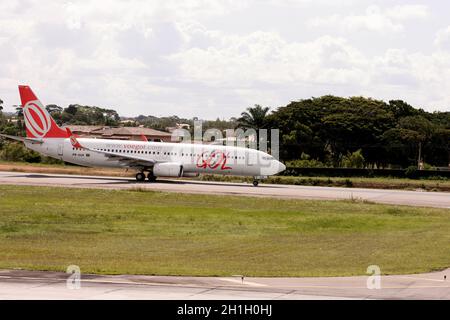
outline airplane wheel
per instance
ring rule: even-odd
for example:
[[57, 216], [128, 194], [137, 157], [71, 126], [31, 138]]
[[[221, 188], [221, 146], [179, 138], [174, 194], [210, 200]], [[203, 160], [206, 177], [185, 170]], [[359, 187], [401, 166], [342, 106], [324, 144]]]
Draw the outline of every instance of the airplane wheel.
[[256, 187], [258, 186], [259, 182], [256, 180], [253, 181], [253, 186]]
[[142, 182], [145, 181], [145, 174], [141, 172], [140, 172], [136, 174], [136, 179], [138, 182]]
[[156, 180], [156, 176], [155, 176], [151, 173], [150, 172], [147, 176], [147, 177], [150, 183], [151, 182], [155, 182]]

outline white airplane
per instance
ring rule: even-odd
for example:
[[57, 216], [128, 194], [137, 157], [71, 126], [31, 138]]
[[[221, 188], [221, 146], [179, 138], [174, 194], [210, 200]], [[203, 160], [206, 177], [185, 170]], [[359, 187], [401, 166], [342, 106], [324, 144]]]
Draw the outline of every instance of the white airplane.
[[18, 86], [22, 104], [26, 130], [26, 137], [18, 137], [2, 134], [0, 136], [24, 142], [26, 147], [46, 156], [62, 160], [66, 162], [88, 167], [108, 167], [131, 168], [137, 171], [136, 181], [155, 181], [157, 177], [193, 177], [202, 174], [213, 174], [247, 176], [254, 177], [253, 185], [257, 187], [259, 180], [283, 171], [287, 168], [272, 156], [264, 152], [248, 148], [225, 146], [196, 144], [137, 141], [128, 141], [104, 139], [80, 138], [74, 135], [68, 128], [64, 129], [59, 127], [43, 105], [37, 98], [29, 86]]

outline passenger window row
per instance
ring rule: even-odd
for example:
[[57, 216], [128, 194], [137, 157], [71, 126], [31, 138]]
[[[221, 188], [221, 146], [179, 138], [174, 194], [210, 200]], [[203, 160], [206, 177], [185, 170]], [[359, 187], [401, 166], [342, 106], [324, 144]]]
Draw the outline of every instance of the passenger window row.
[[[96, 150], [105, 152], [120, 153], [124, 153], [128, 154], [132, 153], [135, 154], [139, 154], [160, 155], [160, 151], [142, 151], [132, 150], [110, 149], [96, 149]], [[192, 153], [181, 153], [181, 156], [186, 157], [196, 157], [200, 156], [200, 154]], [[242, 160], [246, 158], [243, 156], [232, 156], [227, 158], [232, 159], [238, 160]], [[163, 155], [177, 156], [178, 154], [179, 153], [169, 152], [164, 152]], [[76, 150], [78, 151], [85, 150], [82, 148], [77, 148], [73, 147], [72, 150]], [[219, 157], [219, 155], [215, 155], [215, 158]]]

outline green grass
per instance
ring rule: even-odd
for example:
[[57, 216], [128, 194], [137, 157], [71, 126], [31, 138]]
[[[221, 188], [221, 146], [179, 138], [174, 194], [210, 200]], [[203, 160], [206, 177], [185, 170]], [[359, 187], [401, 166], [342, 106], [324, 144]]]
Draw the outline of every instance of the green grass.
[[0, 268], [17, 268], [64, 271], [71, 263], [80, 266], [82, 272], [116, 274], [198, 275], [202, 276], [243, 274], [249, 276], [336, 276], [364, 274], [369, 265], [378, 264], [384, 274], [415, 273], [441, 269], [450, 266], [450, 210], [381, 205], [354, 201], [307, 201], [246, 197], [212, 196], [151, 192], [138, 190], [123, 191], [34, 187], [0, 186]]

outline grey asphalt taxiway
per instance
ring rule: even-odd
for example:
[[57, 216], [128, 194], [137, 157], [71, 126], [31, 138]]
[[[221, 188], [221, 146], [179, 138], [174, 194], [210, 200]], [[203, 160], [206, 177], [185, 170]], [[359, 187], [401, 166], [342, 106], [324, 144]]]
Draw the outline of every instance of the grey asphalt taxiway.
[[270, 197], [298, 199], [337, 200], [349, 200], [354, 199], [387, 204], [446, 208], [450, 208], [450, 193], [442, 192], [408, 191], [353, 188], [320, 187], [306, 186], [282, 185], [261, 184], [257, 187], [242, 183], [230, 183], [161, 179], [154, 183], [137, 183], [134, 179], [115, 177], [70, 175], [56, 174], [45, 174], [10, 172], [0, 172], [0, 184], [19, 185], [52, 186], [87, 188], [118, 189], [144, 188], [150, 190], [172, 192], [227, 195], [236, 195]]
[[439, 272], [426, 274], [395, 276], [380, 276], [379, 287], [371, 289], [367, 288], [368, 276], [329, 278], [242, 278], [238, 276], [222, 277], [179, 277], [157, 276], [121, 275], [110, 276], [90, 275], [81, 274], [79, 283], [70, 279], [67, 273], [14, 270], [0, 270], [0, 299], [97, 299], [101, 300], [112, 299], [194, 299], [198, 300], [207, 299], [213, 300], [218, 299], [274, 300], [359, 299], [450, 299], [450, 279], [446, 280], [444, 276], [450, 276], [450, 269]]

